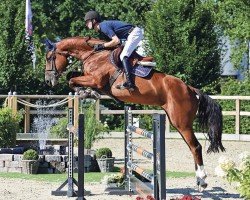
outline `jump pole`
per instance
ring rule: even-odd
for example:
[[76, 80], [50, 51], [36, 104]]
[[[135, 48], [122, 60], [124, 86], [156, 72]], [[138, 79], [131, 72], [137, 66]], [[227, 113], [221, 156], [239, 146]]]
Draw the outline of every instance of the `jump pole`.
[[[153, 114], [153, 133], [139, 128], [132, 125], [133, 118], [132, 117], [132, 112], [130, 107], [126, 106], [125, 109], [125, 184], [126, 190], [132, 192], [137, 191], [137, 192], [145, 195], [145, 193], [151, 195], [153, 190], [153, 195], [155, 200], [166, 200], [166, 189], [165, 154], [165, 115]], [[133, 152], [137, 152], [136, 153], [149, 159], [153, 161], [153, 174], [149, 174], [143, 169], [133, 163]], [[151, 153], [138, 146], [133, 144], [132, 137], [132, 132], [143, 136], [151, 139], [153, 143], [153, 153]], [[132, 174], [135, 172], [149, 181], [152, 185], [152, 187], [147, 185]]]

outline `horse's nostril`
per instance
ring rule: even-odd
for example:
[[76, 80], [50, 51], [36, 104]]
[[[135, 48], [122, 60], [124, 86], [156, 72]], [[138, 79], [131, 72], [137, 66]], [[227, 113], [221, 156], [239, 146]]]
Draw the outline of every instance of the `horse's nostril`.
[[51, 81], [47, 80], [45, 81], [47, 85], [50, 85], [50, 82]]

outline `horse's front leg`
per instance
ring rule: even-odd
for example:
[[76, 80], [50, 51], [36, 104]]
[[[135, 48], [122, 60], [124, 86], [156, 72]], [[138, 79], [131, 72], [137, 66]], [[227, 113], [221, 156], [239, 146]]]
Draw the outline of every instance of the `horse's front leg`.
[[[94, 77], [91, 75], [84, 75], [86, 76], [82, 76], [71, 78], [69, 81], [69, 87], [73, 89], [76, 93], [80, 95], [81, 98], [85, 98], [90, 97], [97, 99], [98, 99], [101, 97], [100, 94], [90, 88], [97, 88], [98, 86], [98, 85], [95, 81]], [[84, 91], [83, 88], [86, 88]]]

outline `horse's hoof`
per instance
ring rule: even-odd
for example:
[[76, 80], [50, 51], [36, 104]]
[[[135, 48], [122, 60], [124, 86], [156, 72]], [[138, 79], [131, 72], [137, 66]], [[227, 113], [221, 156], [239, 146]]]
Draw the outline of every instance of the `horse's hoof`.
[[93, 97], [95, 99], [100, 99], [101, 97], [101, 96], [98, 92], [94, 91], [91, 92], [91, 97]]
[[86, 99], [89, 95], [89, 93], [83, 90], [80, 90], [78, 93], [79, 97], [83, 99]]
[[202, 185], [198, 185], [198, 188], [199, 192], [203, 192], [207, 187], [208, 184], [206, 183]]
[[205, 181], [204, 179], [198, 178], [197, 180], [197, 184], [199, 192], [201, 192], [205, 189], [206, 189], [208, 185]]

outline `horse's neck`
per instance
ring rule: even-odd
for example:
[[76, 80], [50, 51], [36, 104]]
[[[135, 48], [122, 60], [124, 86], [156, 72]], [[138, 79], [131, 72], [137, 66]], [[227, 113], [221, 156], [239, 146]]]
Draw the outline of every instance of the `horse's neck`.
[[58, 44], [58, 48], [62, 51], [66, 51], [72, 56], [78, 59], [79, 60], [84, 61], [90, 55], [92, 55], [93, 47], [91, 47], [91, 46], [95, 44], [100, 43], [101, 40], [94, 39], [89, 42], [92, 45], [90, 46], [88, 43], [87, 45], [86, 38], [80, 37], [76, 37], [72, 38], [68, 38], [63, 40]]
[[74, 37], [76, 38], [68, 38], [63, 40], [58, 43], [57, 44], [57, 48], [61, 50], [61, 51], [65, 51], [74, 52], [77, 50], [84, 50], [84, 48], [89, 48], [85, 50], [91, 50], [91, 48], [86, 46], [86, 47], [82, 44], [84, 44], [84, 38], [80, 38]]

